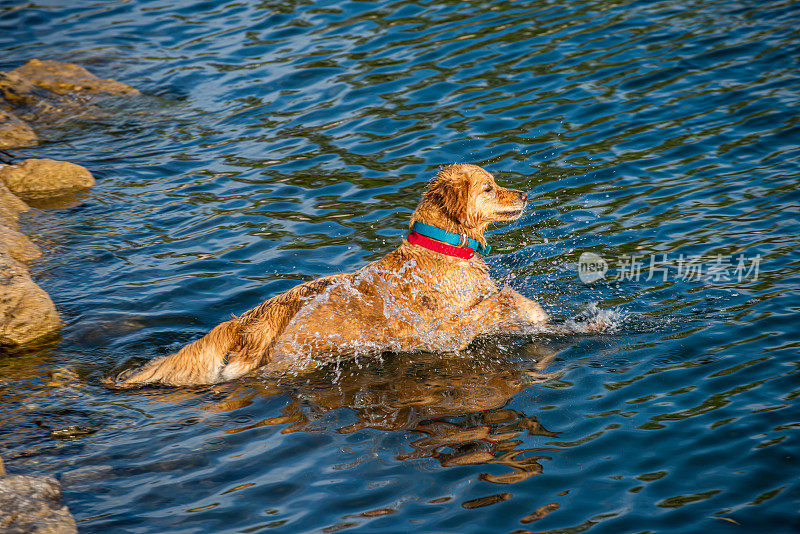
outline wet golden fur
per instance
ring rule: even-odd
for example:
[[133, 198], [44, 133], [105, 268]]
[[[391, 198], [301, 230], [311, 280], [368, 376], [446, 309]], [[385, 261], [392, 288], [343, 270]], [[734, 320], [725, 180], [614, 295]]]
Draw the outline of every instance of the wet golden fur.
[[[466, 260], [441, 254], [403, 240], [399, 248], [356, 272], [325, 277], [301, 284], [214, 328], [205, 336], [171, 355], [154, 360], [138, 371], [115, 382], [120, 388], [149, 383], [176, 385], [213, 383], [242, 376], [264, 366], [271, 370], [308, 368], [321, 357], [364, 351], [396, 350], [400, 351], [419, 350], [446, 351], [463, 349], [478, 335], [504, 332], [524, 324], [539, 324], [547, 322], [547, 315], [537, 303], [506, 287], [500, 290], [490, 276], [486, 264], [478, 255]], [[475, 239], [485, 244], [484, 231], [490, 223], [517, 219], [526, 205], [527, 194], [497, 186], [491, 174], [476, 165], [455, 164], [442, 168], [430, 183], [411, 219], [411, 224], [420, 221]]]

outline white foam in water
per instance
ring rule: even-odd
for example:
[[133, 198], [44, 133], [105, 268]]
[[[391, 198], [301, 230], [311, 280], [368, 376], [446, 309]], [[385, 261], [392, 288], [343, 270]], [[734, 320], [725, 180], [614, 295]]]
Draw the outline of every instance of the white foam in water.
[[596, 303], [590, 303], [583, 311], [574, 317], [565, 321], [564, 324], [557, 328], [566, 332], [579, 334], [584, 333], [589, 334], [610, 333], [614, 333], [618, 331], [625, 317], [620, 311], [613, 309], [601, 309], [597, 307]]
[[615, 309], [602, 309], [597, 307], [596, 303], [590, 303], [584, 310], [560, 324], [550, 323], [545, 325], [537, 324], [531, 324], [522, 326], [512, 333], [518, 335], [545, 335], [584, 334], [590, 335], [597, 334], [610, 334], [618, 332], [628, 317], [620, 311]]

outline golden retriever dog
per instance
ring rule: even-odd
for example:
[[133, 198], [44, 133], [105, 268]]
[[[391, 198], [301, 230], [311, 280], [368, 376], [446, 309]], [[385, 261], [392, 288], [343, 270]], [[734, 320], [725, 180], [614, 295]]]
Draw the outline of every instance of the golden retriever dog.
[[[517, 220], [526, 205], [527, 193], [498, 186], [490, 173], [476, 165], [455, 164], [443, 167], [431, 181], [410, 221], [411, 232], [395, 251], [353, 273], [329, 276], [303, 283], [212, 329], [208, 334], [171, 355], [154, 360], [137, 371], [118, 378], [114, 384], [120, 388], [153, 383], [172, 385], [208, 384], [238, 378], [264, 366], [266, 371], [307, 369], [326, 357], [381, 351], [459, 351], [479, 335], [512, 332], [527, 325], [547, 323], [549, 317], [538, 304], [507, 287], [499, 289], [482, 258], [473, 251], [486, 249], [485, 230], [490, 223]], [[457, 238], [457, 244], [442, 243], [441, 231]], [[436, 240], [419, 234], [433, 226]]]

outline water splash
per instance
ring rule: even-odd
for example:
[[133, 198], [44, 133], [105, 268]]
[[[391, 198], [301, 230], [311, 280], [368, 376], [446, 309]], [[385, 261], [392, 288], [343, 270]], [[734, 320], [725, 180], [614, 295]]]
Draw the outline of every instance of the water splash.
[[559, 328], [564, 330], [569, 333], [582, 334], [610, 334], [618, 332], [627, 318], [619, 309], [602, 309], [598, 307], [596, 303], [592, 302], [586, 306], [586, 308], [572, 318], [566, 320]]

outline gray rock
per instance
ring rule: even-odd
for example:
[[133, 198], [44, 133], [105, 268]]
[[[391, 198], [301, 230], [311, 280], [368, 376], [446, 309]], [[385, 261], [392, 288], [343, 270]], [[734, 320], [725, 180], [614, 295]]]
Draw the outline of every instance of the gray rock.
[[10, 534], [34, 533], [41, 534], [56, 534], [77, 533], [76, 523], [69, 510], [61, 501], [61, 486], [54, 478], [39, 476], [7, 475], [0, 477], [0, 531]]
[[89, 171], [83, 167], [72, 163], [47, 159], [27, 159], [18, 164], [0, 166], [0, 179], [9, 190], [19, 195], [51, 194], [70, 189], [91, 187], [95, 182], [93, 177]]

